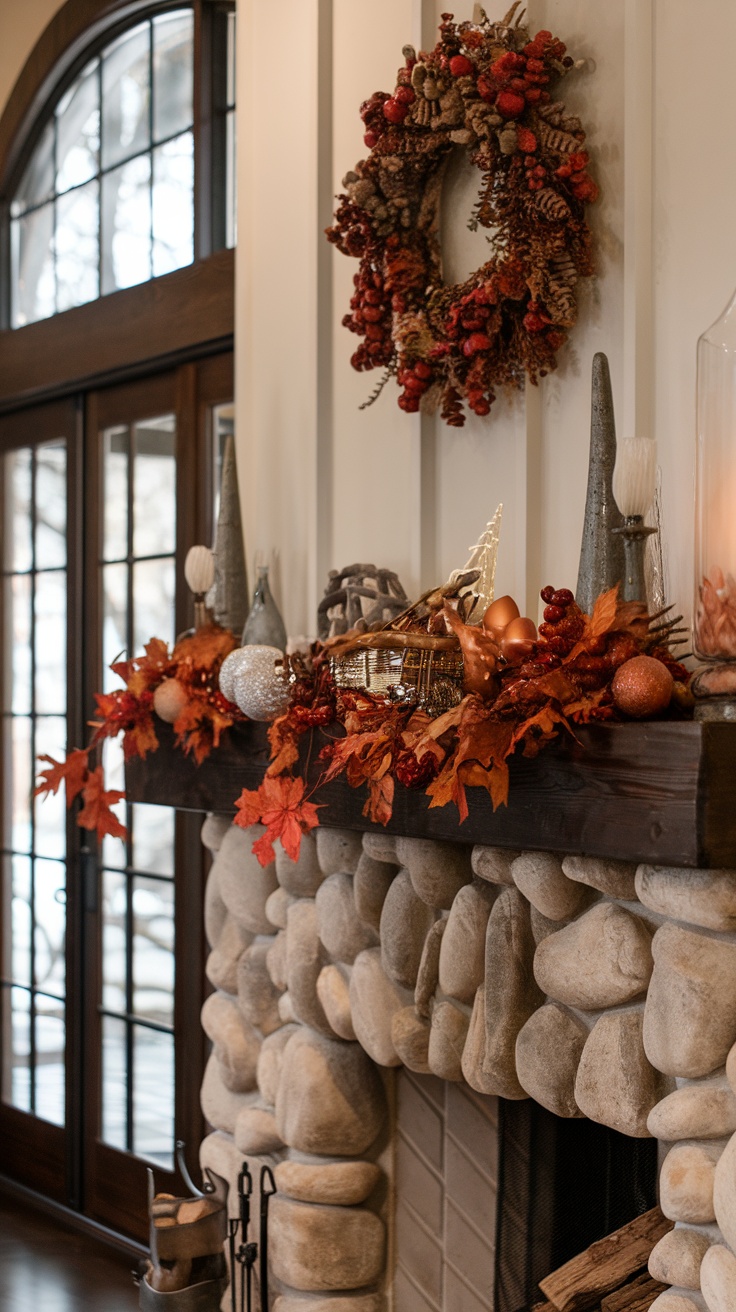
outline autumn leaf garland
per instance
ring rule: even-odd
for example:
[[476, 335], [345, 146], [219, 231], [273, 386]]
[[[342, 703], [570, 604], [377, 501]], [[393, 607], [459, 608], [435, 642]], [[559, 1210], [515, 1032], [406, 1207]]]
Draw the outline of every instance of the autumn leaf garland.
[[[265, 828], [252, 849], [263, 865], [273, 859], [273, 843], [280, 838], [291, 859], [298, 859], [301, 836], [318, 824], [317, 809], [311, 800], [320, 787], [343, 775], [351, 788], [367, 787], [363, 816], [385, 826], [391, 820], [396, 784], [425, 789], [433, 808], [455, 803], [461, 824], [468, 816], [467, 788], [484, 788], [495, 810], [508, 802], [510, 757], [517, 751], [531, 758], [562, 731], [574, 734], [575, 726], [589, 722], [621, 720], [610, 689], [615, 672], [627, 659], [646, 651], [667, 666], [675, 680], [676, 697], [671, 714], [681, 714], [680, 706], [687, 701], [688, 672], [673, 658], [665, 643], [650, 633], [650, 618], [640, 603], [623, 603], [616, 587], [600, 596], [590, 617], [582, 614], [571, 599], [563, 624], [545, 624], [529, 662], [503, 672], [497, 694], [488, 700], [469, 693], [458, 705], [434, 720], [422, 711], [391, 704], [364, 691], [335, 691], [331, 681], [325, 652], [316, 656], [312, 680], [303, 679], [293, 692], [292, 705], [269, 729], [272, 759], [260, 789], [242, 793], [235, 822], [245, 828], [260, 822]], [[345, 733], [339, 738], [331, 731], [318, 756], [323, 769], [312, 788], [292, 772], [300, 759], [299, 740], [307, 731], [333, 722]]]
[[108, 835], [126, 840], [128, 832], [111, 809], [126, 796], [121, 790], [105, 790], [103, 766], [97, 759], [102, 741], [122, 736], [124, 759], [144, 758], [159, 747], [154, 708], [154, 692], [166, 679], [175, 679], [185, 693], [184, 705], [173, 726], [176, 746], [200, 764], [219, 743], [223, 730], [246, 718], [219, 691], [218, 680], [221, 663], [237, 644], [233, 634], [214, 624], [179, 640], [170, 653], [165, 641], [153, 637], [146, 646], [143, 655], [114, 663], [110, 669], [123, 680], [125, 687], [95, 695], [96, 717], [90, 724], [92, 735], [87, 748], [73, 749], [61, 763], [46, 754], [38, 759], [47, 766], [39, 771], [34, 797], [55, 794], [65, 786], [67, 808], [79, 797], [82, 803], [76, 820], [80, 827], [96, 833], [99, 840]]
[[[621, 719], [610, 686], [620, 665], [644, 651], [667, 666], [674, 678], [676, 694], [671, 714], [680, 714], [687, 701], [688, 672], [672, 658], [662, 626], [650, 631], [651, 619], [639, 603], [622, 603], [615, 588], [599, 597], [591, 616], [584, 616], [567, 592], [556, 623], [543, 623], [531, 656], [522, 665], [503, 668], [490, 698], [468, 693], [457, 706], [435, 719], [411, 706], [394, 704], [361, 690], [336, 690], [330, 673], [329, 648], [314, 646], [312, 661], [291, 684], [289, 709], [269, 726], [270, 762], [258, 789], [244, 789], [235, 803], [235, 823], [244, 828], [264, 826], [252, 849], [263, 866], [273, 862], [277, 840], [292, 860], [298, 860], [302, 837], [319, 825], [317, 790], [343, 775], [350, 787], [367, 789], [362, 815], [374, 823], [388, 825], [392, 815], [397, 785], [426, 791], [432, 808], [455, 804], [461, 824], [468, 816], [468, 788], [483, 788], [495, 809], [508, 802], [510, 757], [517, 751], [531, 758], [561, 732], [574, 733], [576, 724]], [[97, 714], [88, 748], [72, 750], [62, 763], [44, 755], [36, 795], [55, 793], [65, 786], [67, 806], [80, 799], [78, 825], [103, 836], [127, 837], [113, 809], [125, 794], [106, 789], [102, 766], [96, 756], [103, 741], [122, 734], [124, 756], [144, 758], [159, 746], [154, 701], [158, 687], [174, 678], [186, 696], [174, 725], [176, 747], [200, 764], [219, 743], [224, 730], [246, 718], [218, 691], [219, 668], [237, 640], [216, 625], [179, 641], [171, 653], [160, 639], [151, 639], [143, 655], [113, 665], [125, 686], [96, 696]], [[305, 767], [300, 747], [302, 739], [320, 729], [324, 740], [318, 745], [310, 738]], [[309, 765], [316, 749], [317, 778]]]

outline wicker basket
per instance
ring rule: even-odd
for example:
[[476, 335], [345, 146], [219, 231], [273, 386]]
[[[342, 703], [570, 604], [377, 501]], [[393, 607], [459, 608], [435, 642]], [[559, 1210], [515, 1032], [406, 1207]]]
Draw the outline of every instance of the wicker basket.
[[384, 630], [379, 632], [362, 635], [350, 651], [332, 659], [331, 666], [336, 687], [344, 689], [363, 690], [394, 703], [412, 703], [432, 715], [439, 715], [457, 705], [463, 696], [463, 660], [458, 641], [453, 636], [441, 637]]

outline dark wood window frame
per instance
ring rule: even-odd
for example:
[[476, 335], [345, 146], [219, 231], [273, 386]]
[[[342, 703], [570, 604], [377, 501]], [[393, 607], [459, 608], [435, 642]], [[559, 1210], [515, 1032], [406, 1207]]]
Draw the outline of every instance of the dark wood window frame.
[[182, 0], [67, 0], [40, 38], [23, 69], [0, 121], [0, 413], [37, 400], [67, 395], [82, 388], [131, 377], [232, 347], [234, 251], [225, 249], [224, 184], [224, 150], [213, 124], [223, 119], [226, 94], [226, 32], [229, 4], [224, 0], [192, 0], [194, 10], [195, 198], [195, 263], [135, 287], [114, 292], [81, 306], [18, 329], [9, 329], [9, 209], [13, 193], [52, 104], [93, 53], [123, 29], [145, 15], [180, 6]]
[[[81, 516], [82, 497], [95, 488], [95, 398], [104, 389], [168, 372], [175, 374], [181, 497], [178, 508], [177, 622], [184, 626], [189, 602], [182, 571], [183, 552], [192, 542], [208, 540], [213, 472], [203, 437], [212, 405], [230, 398], [234, 315], [234, 250], [217, 248], [224, 243], [224, 216], [210, 200], [225, 163], [212, 122], [224, 113], [225, 77], [212, 76], [217, 43], [222, 49], [229, 4], [221, 0], [195, 0], [195, 263], [133, 288], [114, 292], [88, 304], [14, 330], [7, 328], [9, 203], [50, 105], [94, 52], [124, 28], [153, 13], [180, 6], [181, 0], [169, 4], [138, 0], [67, 0], [43, 33], [21, 73], [0, 122], [0, 354], [0, 431], [0, 447], [32, 439], [37, 406], [75, 406], [74, 461], [70, 460], [70, 497], [76, 506], [75, 572], [81, 586], [82, 561], [90, 559]], [[109, 1209], [84, 1186], [84, 1156], [71, 1144], [62, 1191], [50, 1157], [30, 1185], [74, 1210], [81, 1207], [102, 1226], [141, 1236], [138, 1202], [121, 1195]], [[177, 1091], [177, 1121], [184, 1126], [202, 1127], [198, 1099], [200, 1065], [205, 1049], [196, 1006], [182, 1028], [177, 1020], [177, 1039], [189, 1052], [192, 1076]], [[184, 976], [197, 975], [204, 988], [201, 883], [177, 912], [177, 941], [185, 946]], [[79, 880], [71, 902], [77, 927], [71, 927], [75, 977], [89, 990], [91, 963], [82, 953], [80, 925], [94, 899], [86, 883], [79, 831], [71, 820], [70, 835], [79, 855]], [[89, 714], [90, 684], [82, 689], [81, 680], [70, 701], [71, 730], [81, 740]], [[196, 818], [181, 817], [176, 848], [200, 851]], [[72, 1027], [71, 1063], [77, 1084], [88, 1060], [76, 1036], [84, 1029], [80, 1016]], [[93, 616], [78, 617], [77, 652], [82, 648], [81, 625], [89, 635]], [[19, 1156], [16, 1171], [9, 1160], [4, 1170], [23, 1180], [23, 1162]], [[44, 1157], [43, 1128], [34, 1155]], [[84, 1089], [76, 1088], [77, 1120]]]

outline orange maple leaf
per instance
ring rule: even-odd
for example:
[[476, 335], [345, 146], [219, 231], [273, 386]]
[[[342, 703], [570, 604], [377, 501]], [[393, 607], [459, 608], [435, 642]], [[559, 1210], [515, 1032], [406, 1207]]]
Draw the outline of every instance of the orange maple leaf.
[[362, 812], [363, 816], [368, 817], [372, 821], [386, 826], [392, 817], [395, 783], [393, 776], [385, 772], [378, 778], [372, 778], [368, 781], [369, 795]]
[[288, 712], [271, 723], [268, 730], [268, 737], [272, 758], [266, 772], [270, 775], [279, 775], [291, 769], [298, 759], [299, 754], [298, 741], [299, 733], [290, 720]]
[[490, 769], [486, 769], [475, 761], [466, 761], [460, 768], [461, 783], [466, 786], [483, 787], [488, 792], [495, 812], [500, 805], [506, 805], [508, 801], [509, 783], [509, 772], [508, 765], [504, 762], [494, 764]]
[[[451, 802], [456, 802], [460, 811], [460, 792], [454, 759], [450, 759], [445, 764], [443, 768], [426, 790], [426, 794], [430, 797], [430, 809], [444, 806]], [[461, 822], [467, 815], [467, 807], [463, 816], [461, 812]], [[461, 797], [464, 802], [464, 789]]]
[[208, 757], [212, 749], [219, 746], [222, 732], [233, 724], [233, 716], [220, 710], [210, 702], [201, 696], [195, 694], [190, 696], [182, 711], [175, 721], [173, 726], [176, 737], [176, 745], [181, 747], [185, 754], [193, 754], [198, 765]]
[[37, 785], [34, 791], [34, 796], [44, 796], [57, 793], [63, 782], [66, 788], [66, 804], [68, 808], [84, 787], [88, 776], [89, 766], [88, 751], [84, 749], [76, 749], [69, 753], [64, 762], [58, 762], [48, 755], [39, 755], [38, 762], [48, 762], [50, 768], [39, 772]]
[[532, 739], [531, 730], [539, 729], [539, 737], [533, 736], [533, 741], [548, 741], [555, 736], [559, 727], [567, 727], [565, 717], [553, 706], [546, 704], [528, 718], [514, 730], [512, 742], [513, 748], [521, 741]]
[[162, 639], [152, 638], [145, 646], [144, 655], [113, 663], [110, 668], [125, 684], [128, 691], [138, 698], [143, 692], [152, 690], [169, 672], [172, 665], [172, 659], [169, 654], [167, 645]]
[[127, 837], [127, 831], [111, 810], [112, 806], [124, 798], [124, 792], [117, 790], [106, 791], [104, 787], [104, 775], [102, 766], [98, 766], [95, 770], [91, 771], [82, 792], [84, 805], [77, 818], [77, 824], [81, 827], [95, 832], [100, 842], [105, 835], [121, 838], [124, 842]]
[[158, 748], [159, 743], [152, 714], [149, 712], [141, 715], [135, 724], [124, 732], [123, 743], [124, 756], [126, 760], [134, 756], [144, 759], [149, 752], [154, 751]]
[[384, 731], [381, 729], [373, 732], [351, 733], [335, 742], [330, 764], [325, 775], [325, 782], [331, 781], [346, 769], [350, 785], [356, 787], [372, 776], [375, 770], [381, 771], [385, 755], [388, 740]]
[[239, 645], [233, 633], [216, 625], [208, 625], [179, 640], [174, 647], [171, 658], [173, 665], [188, 664], [194, 669], [212, 671]]
[[512, 749], [513, 737], [513, 728], [509, 723], [487, 719], [483, 721], [476, 721], [472, 726], [472, 731], [466, 729], [460, 736], [455, 763], [457, 767], [465, 761], [476, 761], [484, 767], [489, 767], [494, 761], [498, 763], [503, 762]]

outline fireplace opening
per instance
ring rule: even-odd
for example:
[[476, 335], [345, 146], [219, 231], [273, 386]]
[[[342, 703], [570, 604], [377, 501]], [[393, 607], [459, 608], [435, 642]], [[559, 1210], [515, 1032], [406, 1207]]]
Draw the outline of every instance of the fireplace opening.
[[657, 1140], [631, 1138], [587, 1119], [562, 1120], [532, 1101], [516, 1102], [498, 1100], [499, 1164], [494, 1312], [527, 1312], [542, 1300], [538, 1287], [538, 1281], [598, 1240], [656, 1205]]
[[544, 1300], [537, 1283], [596, 1242], [656, 1206], [657, 1140], [628, 1137], [587, 1119], [560, 1119], [531, 1100], [515, 1102], [477, 1094], [461, 1082], [447, 1082], [401, 1069], [396, 1075], [394, 1307], [403, 1312], [529, 1312]]

